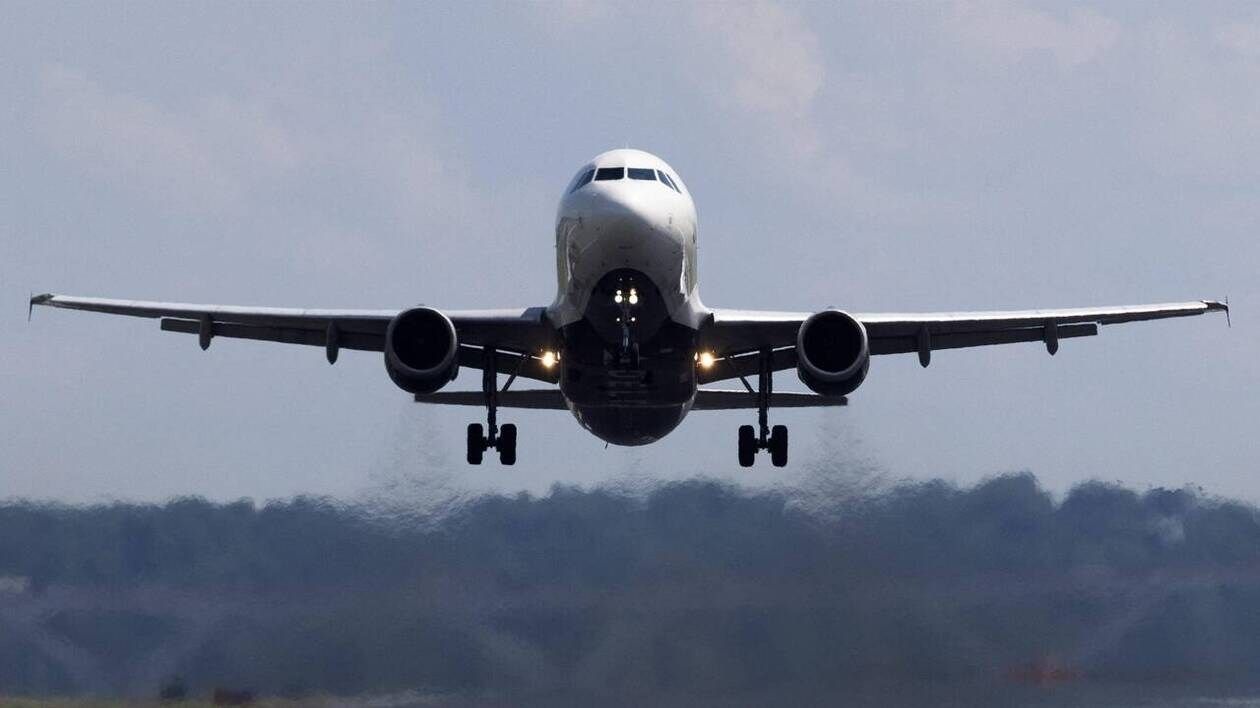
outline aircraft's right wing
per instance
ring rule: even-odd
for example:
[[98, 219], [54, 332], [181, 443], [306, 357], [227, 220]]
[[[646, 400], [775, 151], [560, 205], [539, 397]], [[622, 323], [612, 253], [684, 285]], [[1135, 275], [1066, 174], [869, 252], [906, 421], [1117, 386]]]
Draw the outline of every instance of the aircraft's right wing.
[[[385, 332], [390, 322], [401, 310], [313, 309], [235, 306], [126, 300], [44, 294], [31, 297], [29, 304], [110, 314], [159, 319], [161, 330], [196, 334], [203, 349], [208, 347], [214, 337], [238, 338], [324, 347], [331, 364], [341, 348], [380, 352], [384, 350]], [[442, 310], [455, 326], [460, 345], [460, 366], [481, 369], [486, 346], [504, 352], [496, 358], [496, 368], [501, 372], [555, 383], [556, 374], [540, 364], [538, 354], [551, 346], [553, 331], [542, 307], [506, 310]]]

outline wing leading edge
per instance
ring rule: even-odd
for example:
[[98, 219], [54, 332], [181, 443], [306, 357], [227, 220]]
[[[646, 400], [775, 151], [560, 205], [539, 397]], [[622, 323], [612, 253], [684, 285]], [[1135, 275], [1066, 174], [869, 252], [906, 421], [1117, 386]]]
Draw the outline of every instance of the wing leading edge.
[[[1042, 341], [1053, 355], [1060, 339], [1096, 335], [1100, 325], [1199, 315], [1215, 311], [1228, 312], [1228, 304], [1210, 300], [1196, 301], [1147, 305], [1035, 310], [917, 313], [852, 313], [867, 329], [871, 355], [918, 353], [921, 363], [926, 367], [934, 350], [1023, 342]], [[796, 367], [795, 342], [801, 323], [814, 313], [725, 310], [711, 310], [712, 319], [702, 333], [702, 342], [719, 356], [711, 372], [702, 382], [709, 382], [747, 374], [756, 371], [756, 352], [767, 348], [773, 351], [772, 366], [777, 370]]]

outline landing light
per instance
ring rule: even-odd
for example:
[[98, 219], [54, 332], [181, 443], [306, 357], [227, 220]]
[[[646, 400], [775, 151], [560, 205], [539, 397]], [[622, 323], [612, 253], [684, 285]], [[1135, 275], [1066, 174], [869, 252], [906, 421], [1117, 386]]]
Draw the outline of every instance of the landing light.
[[622, 290], [618, 289], [615, 294], [614, 299], [615, 304], [621, 304], [623, 301], [623, 295]]
[[636, 289], [632, 288], [631, 287], [629, 295], [629, 304], [634, 305], [638, 303], [639, 299]]
[[541, 362], [544, 368], [550, 369], [559, 361], [559, 355], [552, 351], [545, 351], [541, 358]]
[[700, 352], [697, 356], [697, 362], [702, 369], [709, 369], [715, 364], [716, 359], [713, 353], [705, 351], [706, 352]]

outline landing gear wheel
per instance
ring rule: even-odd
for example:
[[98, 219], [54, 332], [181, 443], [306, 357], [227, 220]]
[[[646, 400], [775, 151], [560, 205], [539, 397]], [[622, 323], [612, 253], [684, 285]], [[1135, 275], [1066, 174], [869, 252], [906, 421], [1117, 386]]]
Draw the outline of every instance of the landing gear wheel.
[[750, 467], [753, 465], [757, 448], [757, 442], [753, 426], [749, 425], [741, 425], [738, 431], [738, 456], [739, 464], [743, 467]]
[[786, 426], [782, 425], [773, 426], [771, 435], [768, 442], [768, 448], [770, 452], [772, 464], [777, 467], [782, 467], [787, 464], [788, 454], [788, 431]]
[[467, 460], [469, 464], [478, 465], [482, 464], [485, 445], [484, 430], [482, 424], [476, 423], [470, 423], [467, 428]]
[[517, 428], [515, 424], [508, 423], [503, 425], [500, 430], [497, 445], [500, 458], [501, 464], [510, 466], [515, 464], [516, 458]]

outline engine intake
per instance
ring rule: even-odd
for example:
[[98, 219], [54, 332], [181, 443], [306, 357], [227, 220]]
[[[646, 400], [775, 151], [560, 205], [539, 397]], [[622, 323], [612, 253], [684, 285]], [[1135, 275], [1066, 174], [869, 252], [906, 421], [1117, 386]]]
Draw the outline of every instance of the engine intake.
[[811, 316], [802, 323], [797, 336], [798, 376], [811, 390], [824, 395], [844, 395], [850, 393], [861, 385], [867, 375], [870, 357], [868, 336], [864, 325], [849, 314], [838, 310], [827, 310]]
[[455, 378], [458, 371], [458, 343], [456, 331], [450, 319], [435, 309], [419, 306], [396, 315], [387, 327], [384, 350], [386, 371], [397, 386], [411, 393], [430, 393], [436, 391]]

